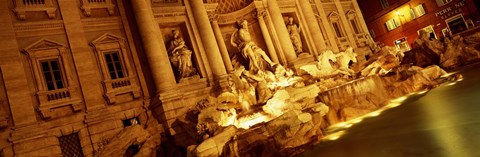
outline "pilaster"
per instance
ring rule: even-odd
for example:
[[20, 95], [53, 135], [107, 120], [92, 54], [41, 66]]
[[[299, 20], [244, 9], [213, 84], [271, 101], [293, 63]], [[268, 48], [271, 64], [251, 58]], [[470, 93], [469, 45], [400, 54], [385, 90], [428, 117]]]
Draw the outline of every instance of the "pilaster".
[[348, 39], [350, 46], [354, 48], [357, 48], [355, 37], [352, 35], [356, 34], [350, 29], [347, 29], [350, 25], [345, 15], [345, 11], [344, 11], [340, 0], [334, 0], [336, 6], [340, 17], [340, 21], [341, 21]]
[[297, 56], [293, 47], [293, 45], [290, 39], [290, 36], [286, 27], [285, 22], [281, 13], [277, 0], [267, 0], [267, 9], [269, 12], [271, 16], [269, 16], [275, 28], [279, 41], [288, 64], [293, 64], [293, 63], [297, 58]]
[[322, 0], [314, 0], [319, 14], [317, 18], [321, 19], [321, 23], [320, 23], [326, 31], [327, 37], [331, 45], [330, 44], [330, 49], [335, 52], [337, 52], [339, 51], [337, 41], [335, 40], [336, 38], [334, 31], [328, 21], [327, 15], [324, 9], [323, 10], [323, 5], [321, 1]]

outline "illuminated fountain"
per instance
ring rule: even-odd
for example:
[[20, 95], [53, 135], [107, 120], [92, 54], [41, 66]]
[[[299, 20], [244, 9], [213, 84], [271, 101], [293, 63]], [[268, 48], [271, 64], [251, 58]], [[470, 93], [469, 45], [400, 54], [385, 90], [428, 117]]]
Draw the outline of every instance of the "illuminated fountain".
[[396, 51], [392, 52], [387, 48], [378, 52], [376, 57], [366, 62], [356, 64], [356, 68], [344, 63], [337, 63], [338, 58], [347, 59], [353, 62], [354, 52], [350, 49], [346, 52], [335, 54], [328, 51], [319, 56], [317, 62], [304, 65], [293, 71], [280, 65], [269, 62], [265, 55], [255, 56], [255, 52], [263, 54], [253, 43], [248, 43], [252, 47], [241, 47], [240, 50], [250, 62], [258, 61], [258, 64], [241, 65], [235, 67], [235, 71], [229, 77], [230, 89], [216, 97], [209, 97], [199, 102], [185, 117], [180, 119], [182, 126], [196, 141], [187, 148], [189, 155], [194, 156], [257, 156], [290, 156], [301, 152], [309, 145], [322, 140], [335, 140], [339, 138], [345, 133], [344, 129], [360, 122], [365, 118], [378, 116], [386, 109], [397, 107], [411, 95], [421, 95], [444, 82], [462, 79], [461, 75], [447, 73], [437, 65], [421, 67], [405, 64], [401, 66], [403, 55]]

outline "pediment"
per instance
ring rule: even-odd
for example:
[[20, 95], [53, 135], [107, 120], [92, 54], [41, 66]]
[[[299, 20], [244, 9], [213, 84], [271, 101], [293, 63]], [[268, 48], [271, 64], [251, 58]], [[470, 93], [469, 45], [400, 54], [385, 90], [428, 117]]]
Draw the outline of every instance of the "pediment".
[[66, 47], [58, 42], [47, 39], [42, 39], [26, 47], [24, 50], [28, 52], [31, 51], [36, 51], [50, 49], [55, 49], [64, 47]]
[[346, 15], [356, 15], [356, 12], [353, 10], [348, 10], [346, 13]]
[[122, 41], [126, 40], [122, 38], [108, 33], [107, 33], [103, 35], [93, 41], [92, 42], [93, 45], [96, 45], [105, 43], [109, 43]]
[[335, 11], [332, 11], [328, 16], [329, 19], [336, 18], [338, 18], [339, 14]]

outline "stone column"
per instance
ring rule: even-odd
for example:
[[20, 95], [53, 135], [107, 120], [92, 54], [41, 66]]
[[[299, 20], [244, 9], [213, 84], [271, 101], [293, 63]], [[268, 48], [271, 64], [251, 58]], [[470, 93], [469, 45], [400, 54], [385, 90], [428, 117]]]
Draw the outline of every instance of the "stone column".
[[165, 92], [168, 88], [172, 86], [176, 83], [174, 75], [164, 43], [165, 43], [159, 27], [154, 18], [153, 13], [151, 9], [145, 0], [131, 0], [131, 2], [134, 12], [139, 31], [141, 36], [144, 48], [153, 77], [157, 91], [157, 93]]
[[357, 48], [356, 41], [354, 35], [356, 34], [350, 29], [346, 29], [349, 28], [350, 24], [347, 20], [345, 13], [341, 4], [340, 0], [334, 0], [336, 7], [337, 7], [340, 18], [340, 22], [341, 21], [345, 31], [347, 37], [349, 41], [349, 43], [353, 48]]
[[277, 2], [277, 0], [267, 0], [267, 7], [270, 14], [269, 18], [270, 17], [274, 25], [280, 43], [283, 51], [285, 55], [286, 59], [289, 64], [294, 62], [297, 58], [293, 45], [290, 39], [290, 36], [286, 27], [285, 21], [284, 20]]
[[306, 23], [313, 39], [314, 40], [314, 44], [318, 52], [327, 48], [321, 31], [314, 13], [310, 3], [308, 0], [298, 0], [299, 4], [301, 8], [306, 21]]
[[323, 5], [321, 1], [322, 0], [315, 0], [316, 7], [318, 11], [320, 20], [321, 20], [321, 22], [320, 24], [325, 28], [328, 40], [330, 41], [330, 49], [335, 52], [339, 52], [338, 45], [336, 40], [336, 36], [333, 29], [330, 24], [326, 13], [325, 12], [324, 8], [323, 10]]
[[224, 64], [227, 71], [228, 72], [232, 72], [233, 70], [233, 68], [229, 54], [224, 40], [216, 17], [214, 17], [210, 20], [213, 22], [211, 22], [215, 36], [215, 37], [217, 41]]
[[273, 62], [278, 63], [279, 63], [279, 60], [277, 55], [275, 51], [275, 48], [266, 24], [265, 21], [264, 16], [267, 16], [267, 14], [265, 10], [257, 10], [257, 16], [258, 20], [261, 30], [263, 36], [268, 50], [269, 55]]
[[208, 15], [202, 0], [188, 0], [192, 9], [193, 16], [194, 20], [197, 25], [202, 43], [207, 54], [207, 59], [209, 63], [213, 73], [214, 77], [218, 78], [222, 78], [226, 76], [226, 70], [224, 64], [223, 66], [222, 58], [212, 27], [210, 23]]
[[360, 8], [359, 7], [357, 0], [352, 0], [353, 5], [358, 18], [357, 19], [361, 26], [361, 28], [364, 30], [361, 32], [365, 32], [365, 34], [369, 34], [369, 31], [364, 19]]

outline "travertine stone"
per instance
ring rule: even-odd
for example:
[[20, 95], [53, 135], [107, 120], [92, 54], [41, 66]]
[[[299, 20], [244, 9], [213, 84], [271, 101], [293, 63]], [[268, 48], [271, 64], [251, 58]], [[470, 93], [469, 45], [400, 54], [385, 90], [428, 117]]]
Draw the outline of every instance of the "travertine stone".
[[336, 47], [337, 43], [335, 33], [333, 29], [331, 27], [327, 19], [327, 15], [324, 9], [324, 7], [321, 1], [322, 0], [314, 0], [315, 2], [318, 13], [319, 14], [317, 18], [318, 18], [322, 19], [320, 24], [323, 25], [323, 26], [326, 30], [327, 39], [325, 40], [329, 40], [330, 44], [331, 44], [329, 48], [333, 51], [336, 52], [340, 51], [339, 50], [337, 46]]
[[199, 0], [186, 0], [190, 2], [189, 4], [192, 9], [193, 15], [193, 19], [194, 17], [196, 23], [199, 30], [201, 40], [205, 50], [207, 54], [207, 58], [213, 73], [214, 77], [218, 78], [223, 76], [227, 74], [225, 67], [222, 61], [222, 57], [215, 37], [212, 27], [209, 20], [207, 12], [204, 5], [203, 1]]
[[219, 26], [218, 23], [217, 19], [213, 19], [211, 23], [214, 31], [216, 40], [217, 40], [218, 46], [220, 50], [225, 67], [228, 73], [233, 71], [233, 67], [231, 61], [226, 45]]
[[103, 98], [100, 84], [90, 82], [100, 82], [100, 76], [97, 69], [93, 54], [85, 37], [84, 32], [82, 28], [82, 24], [80, 20], [80, 15], [79, 10], [77, 4], [75, 0], [67, 0], [63, 1], [58, 2], [64, 21], [65, 29], [69, 43], [69, 47], [72, 54], [75, 65], [80, 83], [83, 92], [88, 92], [89, 97], [85, 97], [84, 101], [88, 110], [92, 110], [99, 107], [104, 106], [104, 102]]
[[326, 45], [322, 35], [322, 33], [319, 26], [317, 22], [313, 22], [313, 21], [317, 21], [314, 14], [312, 7], [309, 1], [307, 0], [298, 0], [299, 4], [302, 9], [303, 14], [305, 17], [306, 23], [308, 27], [312, 37], [314, 41], [314, 45], [315, 45], [317, 51], [319, 52], [325, 49], [326, 49]]
[[264, 17], [268, 15], [267, 14], [266, 11], [262, 10], [261, 11], [257, 10], [257, 16], [260, 28], [264, 39], [270, 56], [273, 62], [278, 63], [280, 63], [276, 52], [275, 53], [275, 48], [273, 44], [272, 40], [269, 33], [267, 25], [266, 25]]
[[0, 65], [6, 90], [8, 94], [7, 96], [10, 107], [12, 118], [13, 123], [17, 126], [21, 126], [26, 124], [30, 124], [36, 122], [35, 112], [33, 105], [33, 97], [30, 92], [28, 84], [28, 79], [24, 72], [27, 65], [22, 64], [19, 50], [17, 42], [15, 36], [14, 28], [12, 22], [10, 14], [10, 9], [8, 9], [8, 3], [0, 3], [0, 21], [3, 25], [0, 29]]
[[139, 29], [143, 44], [154, 80], [157, 92], [165, 92], [167, 89], [175, 84], [175, 79], [173, 71], [171, 66], [169, 62], [164, 62], [168, 60], [168, 56], [165, 45], [160, 43], [165, 43], [159, 27], [155, 20], [151, 9], [145, 0], [135, 0], [131, 2]]
[[294, 50], [293, 45], [290, 39], [288, 31], [286, 28], [285, 22], [281, 13], [280, 9], [278, 5], [277, 0], [267, 0], [267, 5], [270, 17], [273, 23], [279, 40], [284, 54], [288, 63], [291, 64], [294, 62], [297, 57]]
[[348, 22], [346, 17], [345, 14], [342, 4], [340, 0], [332, 0], [334, 1], [339, 13], [340, 18], [340, 22], [342, 22], [342, 25], [345, 27], [344, 29], [348, 39], [349, 41], [350, 46], [354, 48], [358, 48], [357, 47], [355, 40], [355, 36], [354, 38], [355, 33], [350, 29], [345, 29], [346, 28], [347, 28], [351, 28], [347, 26], [350, 26], [349, 22]]

